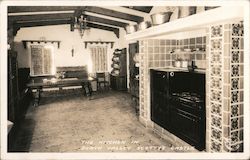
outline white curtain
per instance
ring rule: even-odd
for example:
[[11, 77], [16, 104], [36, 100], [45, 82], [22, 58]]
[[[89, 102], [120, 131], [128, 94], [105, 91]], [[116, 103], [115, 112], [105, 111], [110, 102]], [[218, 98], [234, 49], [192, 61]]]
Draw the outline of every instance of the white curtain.
[[90, 48], [91, 52], [92, 66], [92, 73], [101, 72], [107, 72], [108, 69], [107, 64], [107, 47], [105, 46], [93, 46], [91, 47]]

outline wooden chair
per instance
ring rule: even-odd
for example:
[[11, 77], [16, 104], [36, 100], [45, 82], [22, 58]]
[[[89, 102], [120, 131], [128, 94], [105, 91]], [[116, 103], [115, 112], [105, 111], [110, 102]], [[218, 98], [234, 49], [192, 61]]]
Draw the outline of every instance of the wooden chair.
[[106, 78], [105, 72], [98, 72], [96, 73], [97, 85], [97, 90], [104, 89], [109, 89], [109, 82]]

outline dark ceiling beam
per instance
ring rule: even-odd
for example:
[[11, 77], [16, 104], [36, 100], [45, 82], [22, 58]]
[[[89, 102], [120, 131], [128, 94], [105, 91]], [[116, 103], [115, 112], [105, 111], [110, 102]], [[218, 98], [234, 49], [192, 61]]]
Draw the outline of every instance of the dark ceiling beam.
[[12, 13], [29, 12], [41, 12], [58, 11], [73, 11], [79, 8], [80, 7], [74, 6], [9, 6], [8, 9], [8, 13]]
[[87, 15], [87, 20], [91, 22], [97, 22], [99, 23], [106, 24], [119, 27], [123, 27], [123, 28], [127, 26], [128, 24], [129, 23], [125, 23], [121, 22], [108, 19], [98, 17], [94, 16]]
[[119, 28], [116, 28], [102, 25], [88, 22], [87, 25], [88, 27], [93, 28], [105, 30], [109, 31], [113, 31], [114, 33], [117, 37], [118, 39], [120, 37], [119, 32]]
[[72, 13], [59, 13], [61, 14], [57, 13], [59, 14], [43, 14], [27, 15], [22, 15], [12, 16], [8, 16], [8, 20], [11, 22], [25, 21], [29, 21], [44, 20], [52, 20], [63, 19], [67, 19], [67, 18], [69, 19], [75, 15]]
[[[65, 19], [72, 18], [74, 15], [74, 13], [60, 13], [56, 14], [45, 14], [27, 15], [22, 15], [12, 16], [8, 16], [9, 24], [13, 23], [11, 22], [28, 21], [45, 20], [52, 20]], [[125, 28], [124, 27], [129, 24], [121, 22], [108, 19], [104, 18], [97, 17], [89, 15], [86, 15], [88, 21], [94, 22], [111, 25], [114, 26], [121, 27]]]
[[94, 13], [103, 15], [112, 17], [116, 18], [125, 19], [123, 20], [133, 21], [138, 23], [143, 21], [145, 19], [142, 17], [133, 15], [120, 12], [112, 10], [99, 7], [98, 7], [88, 6], [90, 7], [86, 7], [85, 10], [86, 11]]
[[[19, 22], [14, 24], [14, 26], [18, 31], [20, 28], [27, 27], [34, 27], [43, 26], [54, 25], [71, 24], [72, 20], [70, 19], [64, 19], [60, 20], [48, 20], [40, 21], [42, 20], [32, 21], [21, 21], [23, 22], [19, 21]], [[103, 25], [92, 23], [88, 22], [87, 25], [88, 27], [93, 28], [105, 30], [114, 32], [118, 39], [119, 37], [119, 28], [111, 27]]]
[[40, 21], [24, 21], [15, 23], [16, 26], [21, 28], [24, 27], [32, 27], [43, 26], [54, 25], [58, 25], [69, 24], [71, 23], [71, 19], [63, 19], [61, 20], [47, 20], [43, 21], [39, 20]]
[[31, 12], [56, 11], [68, 11], [81, 10], [90, 12], [103, 15], [112, 17], [126, 20], [131, 21], [137, 22], [138, 23], [144, 20], [144, 18], [139, 16], [134, 15], [120, 12], [112, 10], [94, 6], [85, 6], [81, 7], [75, 6], [41, 6], [9, 6], [8, 9], [8, 13], [14, 13], [27, 12]]
[[148, 13], [151, 11], [152, 7], [153, 6], [123, 6], [123, 7], [135, 10], [143, 12]]

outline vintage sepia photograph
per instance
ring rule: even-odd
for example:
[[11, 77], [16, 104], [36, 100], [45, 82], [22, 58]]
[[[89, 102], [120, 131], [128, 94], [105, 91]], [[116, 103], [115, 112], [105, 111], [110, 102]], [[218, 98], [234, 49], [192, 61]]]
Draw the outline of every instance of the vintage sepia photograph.
[[1, 159], [128, 159], [249, 159], [249, 14], [249, 2], [244, 0], [234, 1], [175, 1], [171, 0], [161, 1], [73, 1], [28, 1], [12, 1], [4, 0], [0, 2], [1, 12], [1, 118]]

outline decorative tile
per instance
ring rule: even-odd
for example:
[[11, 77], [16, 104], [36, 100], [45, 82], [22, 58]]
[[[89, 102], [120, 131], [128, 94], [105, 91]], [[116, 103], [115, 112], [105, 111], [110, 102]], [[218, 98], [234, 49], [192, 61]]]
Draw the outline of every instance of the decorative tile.
[[[222, 39], [214, 39], [214, 40], [211, 40], [211, 50], [213, 51], [213, 50], [222, 50]], [[239, 41], [238, 42], [239, 42]], [[239, 43], [238, 43], [239, 44]]]
[[232, 24], [232, 36], [243, 36], [244, 34], [243, 24]]
[[232, 92], [231, 93], [231, 103], [235, 103], [239, 102], [239, 92], [238, 91], [234, 91]]
[[237, 131], [233, 131], [235, 132], [231, 132], [231, 142], [233, 143], [237, 143], [239, 139], [239, 132]]
[[239, 115], [239, 105], [232, 105], [231, 108], [231, 117], [234, 117]]
[[234, 77], [239, 76], [240, 72], [240, 68], [239, 65], [232, 65], [231, 68], [231, 76]]
[[231, 63], [239, 63], [240, 61], [240, 55], [239, 51], [232, 51], [231, 57], [232, 55], [231, 59]]
[[222, 57], [221, 59], [222, 55], [222, 52], [211, 52], [211, 56], [212, 60], [211, 58], [211, 63], [222, 63]]
[[222, 108], [221, 104], [219, 104], [211, 103], [211, 112], [212, 114], [216, 114], [220, 116], [222, 115]]
[[211, 37], [222, 37], [222, 25], [217, 25], [219, 26], [212, 26], [211, 29]]
[[212, 77], [211, 80], [211, 88], [220, 89], [222, 88], [222, 80], [223, 79], [219, 78]]
[[211, 128], [211, 134], [212, 138], [213, 138], [221, 142], [222, 140], [222, 131], [214, 128]]
[[234, 118], [232, 119], [231, 120], [231, 130], [233, 130], [238, 129], [239, 125], [238, 123], [239, 119], [238, 118]]
[[216, 152], [221, 152], [222, 150], [222, 144], [217, 142], [213, 140], [211, 140], [211, 149], [210, 147], [211, 151]]
[[232, 45], [231, 49], [239, 49], [240, 47], [239, 38], [232, 38]]
[[212, 65], [210, 66], [211, 68], [211, 76], [217, 76], [221, 77], [222, 75], [222, 65]]
[[231, 152], [241, 152], [243, 151], [240, 151], [240, 147], [241, 149], [240, 144], [234, 144], [232, 145], [231, 146]]
[[231, 90], [234, 90], [239, 89], [239, 78], [232, 78], [231, 83]]
[[222, 100], [222, 92], [220, 91], [215, 90], [211, 90], [210, 96], [210, 100], [213, 101], [220, 102], [221, 104]]
[[218, 116], [211, 115], [211, 125], [214, 127], [220, 128], [221, 130], [222, 126], [222, 118], [220, 117], [216, 117]]

